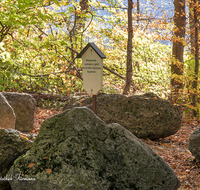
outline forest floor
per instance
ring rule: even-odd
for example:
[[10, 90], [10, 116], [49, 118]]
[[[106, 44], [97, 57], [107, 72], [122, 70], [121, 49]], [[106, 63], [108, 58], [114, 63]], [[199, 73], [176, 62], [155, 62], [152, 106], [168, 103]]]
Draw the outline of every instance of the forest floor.
[[[165, 162], [169, 164], [178, 177], [181, 183], [179, 190], [200, 190], [200, 163], [197, 163], [195, 158], [193, 157], [188, 148], [189, 137], [196, 128], [200, 126], [198, 121], [194, 120], [189, 120], [183, 119], [182, 125], [180, 130], [176, 134], [166, 138], [157, 140], [158, 141], [152, 141], [148, 139], [144, 140], [140, 139], [144, 142], [154, 150]], [[46, 119], [61, 112], [54, 109], [45, 109], [37, 107], [35, 114], [34, 131], [33, 131], [36, 135], [40, 128], [42, 122]]]

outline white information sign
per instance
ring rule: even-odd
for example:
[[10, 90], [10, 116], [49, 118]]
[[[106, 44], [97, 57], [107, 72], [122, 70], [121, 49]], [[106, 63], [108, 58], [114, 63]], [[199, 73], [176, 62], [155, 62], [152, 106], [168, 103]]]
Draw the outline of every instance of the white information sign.
[[98, 93], [102, 88], [103, 67], [103, 59], [94, 51], [92, 47], [89, 47], [82, 56], [82, 61], [83, 79], [83, 86], [87, 93], [93, 95], [97, 95]]

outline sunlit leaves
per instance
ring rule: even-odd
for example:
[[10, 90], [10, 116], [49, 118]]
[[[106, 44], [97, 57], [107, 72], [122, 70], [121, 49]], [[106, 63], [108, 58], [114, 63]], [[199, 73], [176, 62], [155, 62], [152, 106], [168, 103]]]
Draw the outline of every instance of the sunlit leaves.
[[[16, 1], [17, 6], [9, 5], [10, 1], [6, 0], [3, 5], [0, 6], [2, 10], [0, 20], [6, 24], [12, 23], [12, 28], [10, 29], [12, 36], [8, 35], [3, 38], [5, 51], [10, 54], [10, 60], [14, 60], [15, 67], [11, 64], [8, 69], [3, 71], [0, 89], [8, 90], [13, 89], [20, 91], [27, 90], [52, 93], [72, 93], [83, 90], [83, 84], [78, 75], [81, 71], [81, 61], [72, 62], [76, 56], [89, 41], [94, 41], [107, 57], [104, 61], [105, 66], [106, 66], [125, 78], [127, 35], [127, 14], [126, 5], [121, 1], [89, 1], [88, 9], [82, 11], [78, 1], [52, 1], [48, 0], [42, 1], [30, 1]], [[169, 82], [170, 76], [169, 71], [171, 47], [167, 45], [163, 45], [160, 41], [172, 39], [171, 30], [173, 25], [166, 22], [164, 17], [166, 12], [163, 8], [163, 18], [149, 22], [147, 15], [140, 15], [140, 20], [141, 27], [138, 27], [137, 20], [137, 14], [133, 14], [134, 30], [133, 45], [133, 69], [134, 73], [133, 78], [136, 84], [143, 92], [148, 91], [153, 91], [164, 96], [170, 91]], [[103, 83], [103, 90], [107, 92], [119, 92], [123, 86], [124, 80], [115, 76], [108, 71], [104, 70]], [[189, 81], [192, 77], [192, 73], [183, 80]], [[77, 19], [78, 18], [86, 24], [82, 25], [75, 19]], [[9, 14], [9, 6], [12, 7]]]
[[4, 43], [2, 42], [0, 42], [0, 61], [4, 64], [11, 62], [10, 63], [12, 62], [10, 55], [10, 53], [5, 51], [5, 48], [3, 47]]

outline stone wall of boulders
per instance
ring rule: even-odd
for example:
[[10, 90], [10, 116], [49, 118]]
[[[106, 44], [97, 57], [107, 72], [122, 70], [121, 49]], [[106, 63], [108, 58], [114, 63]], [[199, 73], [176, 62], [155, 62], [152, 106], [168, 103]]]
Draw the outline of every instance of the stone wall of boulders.
[[[149, 147], [134, 135], [117, 123], [107, 125], [90, 110], [86, 108], [73, 108], [44, 121], [41, 126], [39, 133], [34, 142], [29, 152], [25, 155], [19, 157], [7, 173], [8, 177], [13, 176], [13, 180], [9, 181], [13, 190], [37, 190], [50, 190], [79, 190], [97, 190], [120, 189], [118, 190], [132, 189], [151, 190], [149, 189], [165, 190], [177, 190], [180, 186], [180, 182], [170, 166]], [[22, 180], [23, 181], [15, 180], [20, 176], [25, 179], [32, 179], [28, 181]]]
[[25, 132], [31, 132], [34, 127], [34, 113], [36, 105], [36, 101], [31, 95], [13, 92], [6, 92], [4, 93], [0, 93], [0, 179], [0, 190], [12, 190], [7, 180], [6, 175], [9, 169], [13, 164], [16, 159], [30, 149], [32, 142], [27, 136], [26, 134], [20, 132], [20, 131]]
[[[147, 94], [131, 98], [120, 95], [110, 95], [102, 94], [97, 97], [98, 117], [86, 108], [76, 108], [69, 110], [65, 110], [75, 106], [88, 106], [91, 110], [91, 98], [87, 98], [66, 104], [63, 113], [57, 115], [44, 121], [37, 137], [33, 142], [24, 134], [10, 128], [14, 128], [21, 131], [29, 131], [33, 130], [35, 101], [29, 94], [9, 93], [0, 93], [0, 107], [8, 106], [1, 110], [7, 109], [15, 124], [9, 124], [6, 130], [4, 125], [0, 126], [0, 177], [8, 177], [12, 176], [13, 180], [9, 181], [10, 185], [4, 181], [0, 183], [0, 190], [10, 190], [33, 189], [93, 189], [147, 189], [178, 189], [180, 182], [173, 171], [156, 153], [133, 134], [134, 132], [140, 137], [151, 138], [153, 139], [167, 136], [178, 131], [181, 118], [181, 115], [177, 108], [168, 102], [152, 94]], [[141, 129], [137, 134], [135, 129]], [[150, 125], [160, 123], [154, 127]], [[22, 180], [16, 180], [20, 176]], [[29, 181], [24, 179], [35, 179]], [[168, 119], [163, 119], [165, 115]], [[102, 120], [106, 121], [106, 125]], [[120, 125], [121, 123], [125, 128]]]
[[6, 92], [4, 93], [0, 93], [0, 128], [4, 128], [6, 129], [10, 128], [12, 129], [16, 129], [20, 131], [29, 132], [33, 130], [34, 124], [34, 112], [36, 104], [36, 101], [31, 95], [24, 93], [25, 94], [13, 92]]
[[[168, 101], [160, 98], [156, 95], [152, 93], [147, 93], [143, 95], [136, 95], [128, 97], [118, 94], [99, 94], [97, 97], [97, 116], [103, 120], [106, 124], [113, 123], [118, 123], [130, 131], [139, 138], [143, 138], [155, 139], [167, 137], [176, 133], [180, 129], [182, 120], [182, 116], [177, 106], [174, 105]], [[87, 96], [88, 97], [82, 97], [79, 99], [72, 99], [66, 103], [62, 111], [69, 109], [73, 107], [80, 107], [85, 106], [90, 109], [92, 109], [92, 98]]]

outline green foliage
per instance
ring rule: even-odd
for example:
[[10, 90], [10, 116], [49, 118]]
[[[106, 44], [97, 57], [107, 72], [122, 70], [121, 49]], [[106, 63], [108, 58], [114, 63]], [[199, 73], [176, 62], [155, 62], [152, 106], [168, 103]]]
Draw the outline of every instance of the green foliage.
[[[6, 18], [4, 24], [11, 26], [15, 34], [11, 36], [7, 35], [4, 39], [6, 49], [10, 51], [11, 57], [17, 65], [13, 74], [10, 67], [9, 71], [11, 76], [9, 85], [15, 81], [15, 89], [18, 91], [30, 91], [60, 93], [73, 93], [79, 91], [83, 91], [83, 86], [78, 74], [81, 74], [81, 65], [80, 61], [75, 63], [74, 60], [77, 50], [79, 53], [86, 43], [83, 36], [88, 36], [93, 39], [107, 56], [105, 63], [107, 67], [124, 77], [126, 65], [126, 49], [127, 35], [126, 26], [127, 24], [126, 11], [119, 9], [111, 8], [116, 5], [123, 7], [123, 4], [115, 1], [99, 2], [96, 4], [91, 1], [91, 9], [81, 13], [79, 3], [74, 1], [70, 2], [51, 2], [51, 9], [48, 1], [35, 2], [23, 1], [16, 1], [16, 3], [11, 5], [11, 1], [5, 0], [4, 7], [7, 11], [9, 6], [13, 7], [12, 14], [7, 17], [8, 13], [4, 11], [2, 18]], [[168, 62], [167, 58], [170, 50], [160, 43], [154, 43], [154, 37], [148, 36], [148, 32], [136, 31], [133, 38], [134, 46], [133, 52], [134, 68], [134, 81], [137, 86], [144, 91], [158, 91], [162, 88], [162, 84], [167, 81]], [[125, 81], [117, 77], [104, 69], [104, 80], [103, 91], [115, 93], [120, 93]], [[102, 16], [99, 12], [92, 11], [102, 6], [108, 14]], [[80, 26], [76, 17], [85, 18], [85, 26]], [[60, 7], [67, 4], [64, 12]], [[4, 86], [1, 90], [11, 90]], [[105, 42], [106, 47], [100, 42]], [[9, 76], [6, 72], [5, 75]]]
[[[83, 91], [83, 83], [81, 77], [82, 71], [81, 60], [74, 60], [77, 55], [88, 42], [94, 41], [107, 57], [104, 61], [104, 65], [114, 72], [121, 76], [121, 78], [105, 69], [103, 76], [103, 92], [112, 93], [122, 93], [126, 71], [127, 31], [127, 10], [121, 1], [90, 1], [88, 6], [84, 11], [78, 1], [42, 1], [18, 0], [14, 1], [8, 0], [2, 0], [0, 7], [0, 91], [31, 91], [64, 94], [70, 94]], [[170, 38], [169, 33], [172, 24], [153, 21], [149, 24], [145, 19], [139, 23], [143, 26], [139, 28], [136, 22], [137, 14], [133, 14], [134, 23], [133, 52], [133, 81], [138, 88], [138, 93], [151, 91], [165, 98], [167, 97], [170, 90], [170, 78], [171, 46], [162, 44], [158, 40], [167, 40]], [[194, 60], [189, 55], [185, 55], [184, 81], [185, 87], [183, 91], [187, 100], [182, 100], [182, 104], [187, 105], [187, 109], [191, 108], [191, 97], [192, 91], [191, 84], [194, 78]], [[53, 104], [45, 102], [46, 107]], [[164, 34], [165, 28], [167, 36]], [[43, 106], [43, 101], [39, 102]], [[162, 30], [162, 36], [159, 34]]]

